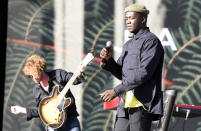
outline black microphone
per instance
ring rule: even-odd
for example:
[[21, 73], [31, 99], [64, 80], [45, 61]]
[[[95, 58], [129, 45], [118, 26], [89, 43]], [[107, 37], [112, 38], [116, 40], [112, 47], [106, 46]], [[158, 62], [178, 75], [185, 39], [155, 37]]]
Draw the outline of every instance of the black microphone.
[[[108, 52], [109, 52], [111, 47], [112, 47], [112, 42], [111, 41], [107, 41], [106, 44], [106, 46], [105, 47]], [[100, 64], [102, 65], [100, 66], [105, 66], [106, 62], [106, 59], [104, 58], [102, 59]]]

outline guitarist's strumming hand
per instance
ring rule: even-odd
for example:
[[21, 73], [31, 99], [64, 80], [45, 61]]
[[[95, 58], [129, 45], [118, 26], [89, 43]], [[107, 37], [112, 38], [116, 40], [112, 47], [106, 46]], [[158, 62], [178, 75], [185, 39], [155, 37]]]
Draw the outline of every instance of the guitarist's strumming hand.
[[92, 61], [94, 57], [92, 53], [88, 53], [87, 55], [82, 62], [78, 67], [80, 72], [79, 77], [84, 77], [84, 71], [86, 70], [87, 66], [90, 62], [91, 61]]
[[115, 89], [109, 89], [111, 90], [106, 90], [106, 91], [100, 94], [102, 100], [106, 102], [108, 102], [115, 98], [117, 95], [115, 91], [113, 90]]
[[82, 73], [86, 70], [86, 66], [84, 67], [82, 67], [81, 72]]
[[11, 106], [11, 113], [16, 114], [20, 114], [20, 113], [24, 114], [28, 113], [26, 111], [26, 108], [19, 106]]
[[86, 65], [85, 67], [81, 67], [81, 71], [80, 72], [79, 77], [84, 77], [85, 75], [84, 71], [86, 70]]

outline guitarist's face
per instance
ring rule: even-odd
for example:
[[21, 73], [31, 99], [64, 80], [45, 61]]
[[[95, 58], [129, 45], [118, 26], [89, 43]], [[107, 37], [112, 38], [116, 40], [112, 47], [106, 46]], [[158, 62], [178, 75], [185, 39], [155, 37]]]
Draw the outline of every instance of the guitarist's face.
[[30, 77], [35, 83], [39, 83], [41, 81], [42, 73], [41, 72], [37, 74], [39, 75], [33, 75], [32, 72], [29, 76], [28, 74], [29, 79]]

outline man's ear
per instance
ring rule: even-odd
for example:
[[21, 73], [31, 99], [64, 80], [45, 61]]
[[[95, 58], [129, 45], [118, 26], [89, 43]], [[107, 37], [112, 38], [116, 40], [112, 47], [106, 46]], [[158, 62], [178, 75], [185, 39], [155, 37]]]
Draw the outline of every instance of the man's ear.
[[144, 24], [146, 24], [147, 20], [147, 18], [143, 16], [142, 19], [141, 23]]

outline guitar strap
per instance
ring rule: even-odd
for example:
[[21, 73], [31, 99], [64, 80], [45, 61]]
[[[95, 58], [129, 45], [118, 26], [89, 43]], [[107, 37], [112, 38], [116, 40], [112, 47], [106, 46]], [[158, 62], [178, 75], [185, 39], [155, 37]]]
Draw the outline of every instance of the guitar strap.
[[59, 86], [62, 87], [61, 83], [60, 85], [56, 80], [53, 80], [53, 82], [55, 86]]

